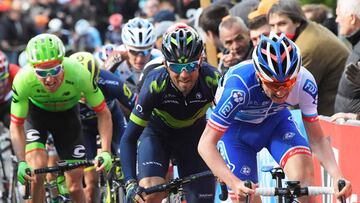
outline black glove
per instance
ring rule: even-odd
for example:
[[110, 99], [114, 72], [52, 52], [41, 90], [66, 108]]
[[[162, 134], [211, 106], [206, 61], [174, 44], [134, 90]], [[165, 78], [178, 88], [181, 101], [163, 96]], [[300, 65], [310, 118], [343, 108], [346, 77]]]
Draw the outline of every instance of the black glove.
[[136, 180], [130, 180], [125, 184], [126, 190], [126, 203], [132, 203], [136, 202], [136, 198], [135, 200], [136, 195], [138, 195], [145, 201], [142, 195], [143, 189], [143, 188], [139, 186]]
[[358, 62], [357, 65], [356, 65], [352, 63], [348, 64], [345, 68], [345, 75], [346, 79], [348, 79], [350, 83], [357, 87], [360, 87], [360, 62]]

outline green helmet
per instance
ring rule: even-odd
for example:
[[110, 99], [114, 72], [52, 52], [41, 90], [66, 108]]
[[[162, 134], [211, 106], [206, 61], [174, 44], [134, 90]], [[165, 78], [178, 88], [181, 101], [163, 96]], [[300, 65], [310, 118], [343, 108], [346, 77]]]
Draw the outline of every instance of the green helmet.
[[56, 35], [50, 34], [39, 34], [31, 39], [28, 43], [26, 49], [26, 56], [28, 61], [31, 65], [35, 65], [55, 60], [63, 60], [65, 53], [65, 48], [62, 42]]
[[96, 85], [99, 78], [99, 75], [100, 71], [99, 66], [96, 61], [94, 55], [88, 52], [78, 52], [73, 54], [68, 58], [74, 59], [81, 63], [82, 67], [88, 70], [91, 74], [91, 78], [94, 85]]

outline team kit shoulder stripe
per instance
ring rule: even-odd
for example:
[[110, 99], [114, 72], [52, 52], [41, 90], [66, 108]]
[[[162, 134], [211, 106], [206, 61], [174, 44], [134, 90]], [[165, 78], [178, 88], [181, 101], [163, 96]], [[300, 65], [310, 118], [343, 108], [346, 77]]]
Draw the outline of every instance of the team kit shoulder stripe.
[[132, 113], [131, 112], [130, 119], [130, 120], [134, 122], [136, 124], [143, 127], [147, 127], [146, 126], [148, 122], [148, 121], [142, 119], [136, 115]]
[[106, 108], [106, 103], [104, 99], [98, 106], [93, 107], [93, 110], [96, 112], [102, 112], [100, 111], [104, 110], [105, 106]]
[[11, 115], [11, 122], [15, 124], [20, 125], [24, 124], [25, 118], [21, 118], [16, 116], [12, 114]]
[[228, 127], [222, 126], [211, 119], [209, 119], [207, 123], [207, 125], [216, 131], [223, 133], [227, 130]]

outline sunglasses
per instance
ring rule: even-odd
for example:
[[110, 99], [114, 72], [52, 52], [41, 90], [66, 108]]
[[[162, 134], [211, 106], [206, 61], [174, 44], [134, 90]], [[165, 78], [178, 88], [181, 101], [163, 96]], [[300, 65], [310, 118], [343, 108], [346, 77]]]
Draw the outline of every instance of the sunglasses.
[[184, 64], [168, 62], [166, 60], [167, 65], [170, 69], [172, 71], [178, 74], [182, 74], [180, 73], [184, 70], [188, 73], [190, 73], [194, 71], [199, 67], [200, 61], [199, 59], [199, 61], [195, 61], [190, 63], [184, 63]]
[[61, 71], [63, 68], [62, 64], [60, 64], [54, 67], [49, 69], [45, 69], [35, 68], [35, 71], [36, 75], [42, 78], [46, 78], [48, 76], [54, 77], [58, 75]]
[[131, 52], [129, 53], [135, 56], [141, 55], [140, 54], [144, 56], [148, 56], [151, 52], [151, 49], [143, 50], [141, 51], [129, 49], [128, 51]]
[[281, 88], [290, 89], [294, 86], [296, 82], [296, 78], [292, 78], [294, 79], [291, 79], [281, 83], [273, 82], [262, 81], [267, 87], [273, 90], [275, 90], [275, 91], [280, 89]]

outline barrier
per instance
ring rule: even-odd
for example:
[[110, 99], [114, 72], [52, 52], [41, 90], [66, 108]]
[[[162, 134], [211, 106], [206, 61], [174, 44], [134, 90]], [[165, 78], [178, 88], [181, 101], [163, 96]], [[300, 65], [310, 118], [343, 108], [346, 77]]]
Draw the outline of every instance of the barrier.
[[[351, 197], [347, 199], [347, 203], [354, 203], [358, 202], [358, 197], [360, 194], [360, 175], [356, 167], [360, 165], [357, 161], [360, 160], [360, 121], [348, 121], [346, 122], [342, 121], [335, 123], [329, 122], [329, 117], [320, 116], [320, 121], [323, 131], [330, 141], [337, 161], [345, 177], [352, 182], [353, 193]], [[315, 181], [316, 185], [323, 186], [332, 186], [333, 184], [329, 174], [321, 167], [318, 161], [314, 158]], [[263, 165], [278, 165], [272, 158], [266, 149], [264, 149], [259, 152], [257, 157], [259, 170]], [[261, 187], [268, 187], [275, 186], [275, 182], [271, 179], [271, 175], [268, 173], [264, 173], [258, 170], [259, 183]], [[300, 131], [303, 136], [307, 137], [301, 116], [300, 110], [292, 110], [292, 114], [299, 126]], [[319, 197], [317, 202], [328, 203], [334, 203], [337, 201], [325, 195], [324, 198]], [[275, 201], [270, 198], [266, 197], [262, 199], [262, 203], [275, 203]], [[219, 186], [217, 189], [217, 195], [219, 192]], [[219, 203], [218, 198], [215, 202]], [[222, 202], [231, 202], [230, 200]]]

